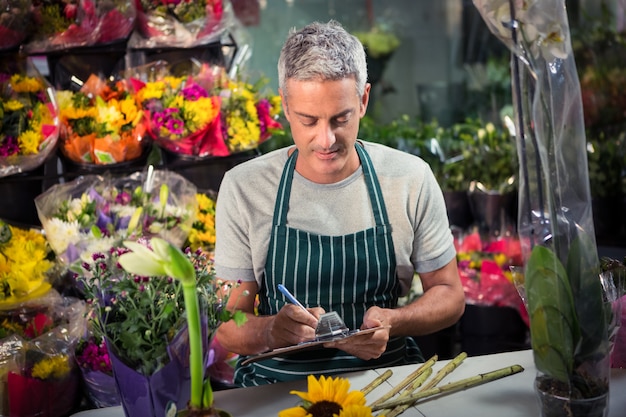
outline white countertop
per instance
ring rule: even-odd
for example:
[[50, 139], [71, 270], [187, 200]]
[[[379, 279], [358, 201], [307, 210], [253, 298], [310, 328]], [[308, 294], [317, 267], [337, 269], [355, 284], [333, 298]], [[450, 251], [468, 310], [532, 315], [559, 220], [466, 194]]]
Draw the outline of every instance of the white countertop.
[[[527, 350], [490, 355], [468, 357], [438, 385], [440, 385], [517, 364], [524, 368], [523, 372], [458, 392], [423, 401], [403, 413], [402, 417], [457, 417], [461, 415], [487, 417], [520, 417], [539, 416], [539, 408], [533, 387], [536, 374], [531, 351]], [[235, 417], [266, 417], [277, 416], [279, 411], [297, 405], [300, 398], [288, 393], [292, 390], [306, 391], [306, 380], [251, 388], [234, 389], [215, 392], [215, 400], [216, 406], [228, 411]], [[611, 379], [609, 417], [622, 417], [626, 408], [626, 369], [613, 369]], [[368, 404], [380, 397], [416, 369], [420, 365], [408, 365], [391, 368], [393, 372], [392, 378], [366, 396]], [[347, 374], [351, 384], [351, 390], [360, 389], [386, 370], [387, 368]], [[122, 406], [102, 409], [83, 411], [73, 417], [124, 417]], [[434, 374], [449, 361], [439, 361], [433, 367]]]

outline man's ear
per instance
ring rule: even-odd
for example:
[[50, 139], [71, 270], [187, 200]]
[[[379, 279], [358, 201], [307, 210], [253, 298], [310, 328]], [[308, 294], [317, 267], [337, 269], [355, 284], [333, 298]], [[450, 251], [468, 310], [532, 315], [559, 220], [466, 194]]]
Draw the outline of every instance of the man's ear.
[[286, 95], [283, 90], [284, 89], [279, 88], [278, 90], [280, 98], [281, 98], [281, 103], [283, 111], [283, 113], [289, 122], [289, 115], [287, 103]]
[[364, 92], [361, 98], [360, 109], [360, 118], [364, 117], [366, 113], [369, 100], [369, 97], [371, 89], [371, 84], [366, 82]]

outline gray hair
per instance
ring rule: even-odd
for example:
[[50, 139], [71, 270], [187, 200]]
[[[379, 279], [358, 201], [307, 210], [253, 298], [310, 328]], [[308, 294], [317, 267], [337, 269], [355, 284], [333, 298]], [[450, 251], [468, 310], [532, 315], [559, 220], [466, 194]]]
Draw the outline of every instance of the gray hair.
[[287, 79], [294, 79], [299, 81], [326, 80], [334, 81], [353, 76], [356, 81], [356, 91], [360, 98], [364, 93], [367, 80], [367, 72], [366, 57], [363, 45], [355, 36], [349, 33], [337, 21], [331, 20], [327, 23], [314, 22], [297, 31], [293, 27], [282, 48], [278, 62], [278, 72], [279, 86], [287, 96], [286, 85]]

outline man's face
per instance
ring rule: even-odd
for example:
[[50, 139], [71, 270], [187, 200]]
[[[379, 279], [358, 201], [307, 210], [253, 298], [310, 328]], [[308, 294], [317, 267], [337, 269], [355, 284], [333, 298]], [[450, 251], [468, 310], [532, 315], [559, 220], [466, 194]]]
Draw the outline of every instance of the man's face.
[[347, 177], [359, 167], [359, 160], [354, 147], [358, 132], [360, 119], [365, 115], [371, 86], [367, 84], [363, 98], [357, 95], [355, 81], [352, 77], [336, 81], [304, 81], [288, 80], [286, 86], [288, 96], [280, 92], [285, 115], [290, 124], [292, 136], [299, 151], [296, 170], [307, 179], [319, 183], [334, 183]]

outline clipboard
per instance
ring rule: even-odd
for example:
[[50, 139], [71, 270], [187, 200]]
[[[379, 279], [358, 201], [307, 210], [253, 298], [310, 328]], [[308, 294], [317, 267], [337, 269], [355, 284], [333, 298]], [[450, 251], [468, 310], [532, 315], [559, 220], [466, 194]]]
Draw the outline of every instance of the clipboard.
[[358, 329], [351, 330], [347, 327], [342, 319], [336, 311], [323, 314], [320, 318], [316, 330], [316, 336], [314, 340], [302, 342], [296, 345], [279, 348], [258, 354], [249, 356], [241, 362], [242, 366], [258, 361], [299, 351], [323, 346], [323, 344], [336, 341], [348, 339], [356, 336], [365, 335], [387, 327], [389, 326], [381, 326], [362, 330]]

